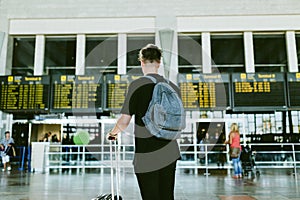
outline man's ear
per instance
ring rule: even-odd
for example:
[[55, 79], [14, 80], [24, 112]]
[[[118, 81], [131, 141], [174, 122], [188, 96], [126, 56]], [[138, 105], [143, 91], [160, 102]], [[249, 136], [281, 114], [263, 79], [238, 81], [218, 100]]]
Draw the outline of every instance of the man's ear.
[[158, 65], [155, 67], [159, 68], [161, 63], [162, 62], [158, 62]]

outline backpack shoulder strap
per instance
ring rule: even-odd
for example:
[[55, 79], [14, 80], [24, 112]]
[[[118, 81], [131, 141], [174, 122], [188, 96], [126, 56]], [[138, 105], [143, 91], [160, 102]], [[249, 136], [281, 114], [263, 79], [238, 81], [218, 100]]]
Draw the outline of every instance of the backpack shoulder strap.
[[149, 79], [154, 83], [156, 84], [157, 82], [156, 78], [152, 77], [153, 76], [149, 76], [145, 75], [147, 76], [143, 76]]
[[[147, 76], [143, 76], [149, 79], [154, 83], [156, 84], [157, 83], [157, 79], [151, 76], [145, 75]], [[169, 84], [169, 80], [164, 78], [164, 81]]]

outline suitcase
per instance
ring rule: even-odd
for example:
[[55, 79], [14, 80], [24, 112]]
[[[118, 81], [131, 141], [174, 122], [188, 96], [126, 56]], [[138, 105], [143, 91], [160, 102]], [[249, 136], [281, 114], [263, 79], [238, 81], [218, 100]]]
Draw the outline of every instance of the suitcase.
[[[117, 142], [118, 141], [111, 138], [107, 138], [109, 139], [110, 151], [111, 168], [110, 173], [111, 192], [110, 194], [101, 194], [91, 200], [122, 200], [122, 198], [119, 193], [120, 188], [119, 187], [120, 179], [119, 160], [119, 152]], [[113, 159], [113, 150], [114, 148], [115, 156]], [[114, 173], [115, 170], [115, 175]], [[115, 165], [114, 164], [115, 161]]]

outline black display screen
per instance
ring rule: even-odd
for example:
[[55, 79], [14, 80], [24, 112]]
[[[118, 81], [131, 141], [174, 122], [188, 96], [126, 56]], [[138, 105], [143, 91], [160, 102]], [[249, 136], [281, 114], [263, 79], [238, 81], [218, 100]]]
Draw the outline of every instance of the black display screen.
[[86, 113], [95, 112], [102, 112], [102, 88], [101, 79], [97, 76], [89, 75], [91, 76], [77, 75], [56, 75], [52, 77], [52, 93], [51, 110], [55, 112], [82, 112]]
[[285, 83], [284, 74], [282, 73], [233, 73], [232, 76], [232, 82], [233, 110], [246, 111], [252, 111], [277, 110], [286, 109], [286, 100]]
[[287, 85], [289, 100], [289, 107], [299, 107], [300, 109], [300, 93], [299, 95], [300, 87], [300, 73], [288, 73], [287, 76]]
[[105, 109], [108, 110], [113, 110], [120, 111], [122, 107], [125, 100], [125, 99], [129, 85], [132, 81], [137, 79], [141, 77], [143, 75], [117, 75], [109, 74], [105, 76], [106, 93], [105, 91]]
[[227, 109], [230, 105], [229, 75], [227, 74], [179, 74], [178, 79], [181, 95], [182, 101], [185, 109], [190, 110], [222, 110]]
[[49, 108], [49, 101], [50, 81], [49, 77], [43, 76], [0, 76], [0, 109], [6, 112], [30, 112], [30, 111], [39, 113], [39, 112], [43, 113], [48, 112]]

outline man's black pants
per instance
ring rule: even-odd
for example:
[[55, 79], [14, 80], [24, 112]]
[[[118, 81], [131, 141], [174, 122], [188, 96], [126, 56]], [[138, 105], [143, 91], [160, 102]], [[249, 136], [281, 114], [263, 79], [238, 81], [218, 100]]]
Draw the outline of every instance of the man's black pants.
[[145, 173], [136, 173], [137, 178], [141, 194], [143, 200], [174, 200], [174, 194], [175, 178], [176, 162], [173, 163], [159, 170]]

